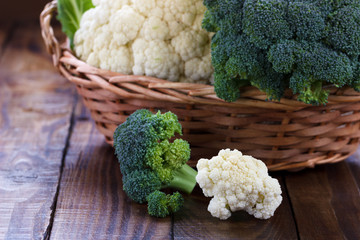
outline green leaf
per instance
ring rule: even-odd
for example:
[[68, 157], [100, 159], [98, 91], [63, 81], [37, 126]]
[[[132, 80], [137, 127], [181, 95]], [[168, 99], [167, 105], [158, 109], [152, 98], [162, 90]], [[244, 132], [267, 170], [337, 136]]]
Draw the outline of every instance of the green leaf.
[[62, 26], [62, 30], [67, 36], [70, 39], [71, 47], [73, 46], [73, 40], [75, 32], [79, 29], [80, 25], [80, 21], [83, 14], [85, 12], [89, 9], [94, 7], [93, 3], [92, 5], [92, 0], [58, 0], [58, 13], [57, 18], [60, 22]]

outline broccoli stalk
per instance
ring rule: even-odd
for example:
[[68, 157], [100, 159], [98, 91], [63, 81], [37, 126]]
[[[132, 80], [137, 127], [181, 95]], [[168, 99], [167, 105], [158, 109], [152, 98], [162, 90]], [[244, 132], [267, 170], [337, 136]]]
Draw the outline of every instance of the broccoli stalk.
[[[155, 199], [178, 199], [174, 202], [180, 203], [182, 198], [181, 194], [171, 195], [165, 198], [163, 194], [159, 194], [158, 191], [165, 188], [177, 189], [186, 193], [191, 193], [196, 184], [196, 178], [197, 172], [185, 163], [190, 159], [190, 145], [184, 140], [180, 139], [176, 139], [172, 142], [169, 141], [176, 133], [181, 134], [181, 127], [176, 115], [170, 112], [153, 114], [148, 110], [142, 109], [135, 112], [127, 118], [126, 122], [118, 126], [114, 134], [114, 144], [115, 152], [120, 163], [120, 167], [123, 177], [123, 188], [127, 195], [133, 200], [139, 203], [149, 202], [149, 214], [153, 216], [164, 217], [169, 214], [178, 210], [181, 207], [168, 207], [168, 201], [162, 200], [157, 203]], [[158, 212], [154, 210], [158, 208]]]
[[329, 92], [323, 89], [322, 87], [322, 83], [320, 82], [316, 82], [309, 87], [307, 87], [299, 94], [298, 99], [304, 102], [307, 102], [315, 105], [316, 104], [320, 101], [320, 102], [325, 103], [327, 102], [327, 99]]
[[171, 188], [179, 190], [185, 193], [189, 194], [193, 191], [194, 187], [196, 184], [196, 182], [194, 186], [194, 179], [196, 178], [197, 172], [197, 171], [193, 169], [193, 168], [186, 164], [184, 164], [181, 168], [174, 171], [173, 178], [170, 182], [166, 183], [162, 188]]

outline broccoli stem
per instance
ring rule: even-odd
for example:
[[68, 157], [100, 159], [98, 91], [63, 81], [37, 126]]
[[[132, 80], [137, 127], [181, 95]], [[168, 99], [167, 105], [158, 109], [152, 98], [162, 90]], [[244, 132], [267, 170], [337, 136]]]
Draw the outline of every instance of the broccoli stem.
[[193, 190], [196, 184], [196, 179], [197, 171], [192, 168], [189, 165], [185, 164], [179, 169], [174, 171], [174, 177], [169, 183], [162, 187], [163, 188], [173, 188], [184, 192], [188, 194], [190, 194]]

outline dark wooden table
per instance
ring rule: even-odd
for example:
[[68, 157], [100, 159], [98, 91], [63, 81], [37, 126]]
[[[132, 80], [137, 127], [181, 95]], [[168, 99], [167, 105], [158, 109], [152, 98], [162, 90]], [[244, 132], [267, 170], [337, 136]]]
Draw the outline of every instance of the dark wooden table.
[[234, 213], [230, 219], [223, 221], [213, 218], [207, 210], [209, 199], [203, 196], [201, 191], [198, 187], [193, 194], [185, 197], [185, 205], [182, 211], [170, 217], [162, 219], [148, 217], [145, 205], [136, 204], [127, 198], [122, 189], [121, 174], [112, 148], [105, 143], [102, 135], [98, 133], [88, 113], [75, 91], [74, 86], [58, 74], [45, 50], [40, 34], [39, 23], [18, 23], [0, 24], [0, 152], [0, 239], [210, 239], [360, 239], [360, 150], [346, 161], [297, 172], [276, 172], [270, 174], [279, 179], [283, 192], [283, 202], [270, 220], [258, 220], [243, 212]]

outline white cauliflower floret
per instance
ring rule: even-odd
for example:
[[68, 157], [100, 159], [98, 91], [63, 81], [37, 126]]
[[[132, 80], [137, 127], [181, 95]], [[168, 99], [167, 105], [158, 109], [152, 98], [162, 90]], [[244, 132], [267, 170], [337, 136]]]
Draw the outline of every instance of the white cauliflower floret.
[[132, 5], [135, 10], [139, 12], [144, 16], [148, 17], [149, 16], [155, 16], [161, 18], [163, 17], [163, 7], [162, 7], [158, 5], [156, 0], [132, 0]]
[[136, 12], [129, 6], [126, 5], [120, 9], [110, 16], [109, 29], [112, 34], [111, 40], [115, 42], [120, 46], [125, 45], [136, 38], [141, 27], [145, 19], [143, 16]]
[[[96, 39], [101, 37], [105, 40], [109, 38], [105, 35], [103, 35], [103, 32], [106, 32], [108, 27], [106, 24], [108, 22], [107, 17], [109, 13], [108, 9], [103, 9], [99, 8], [94, 8], [90, 9], [82, 16], [82, 20], [80, 23], [80, 27], [77, 31], [74, 37], [74, 44], [76, 47], [75, 51], [77, 55], [81, 57], [84, 61], [88, 61], [88, 58], [91, 53], [96, 52], [95, 48], [97, 44]], [[89, 32], [93, 33], [92, 34], [92, 38], [87, 37]], [[102, 40], [100, 46], [106, 46], [106, 42], [102, 43]], [[92, 63], [88, 62], [91, 65], [96, 65]]]
[[197, 165], [198, 173], [196, 179], [202, 189], [205, 196], [212, 197], [207, 210], [214, 216], [223, 220], [229, 218], [234, 211], [244, 210], [255, 217], [262, 219], [267, 219], [274, 215], [275, 211], [282, 201], [281, 190], [279, 182], [275, 179], [270, 177], [266, 166], [263, 162], [250, 156], [242, 155], [241, 151], [226, 149], [220, 151], [218, 155], [210, 159], [200, 159]]
[[206, 10], [206, 8], [203, 3], [204, 2], [196, 2], [195, 9], [196, 7], [196, 13], [197, 13], [196, 17], [192, 26], [193, 29], [198, 31], [202, 30], [202, 26], [203, 14]]
[[167, 24], [160, 18], [155, 16], [151, 16], [153, 17], [150, 17], [145, 21], [143, 26], [141, 30], [140, 36], [144, 38], [146, 40], [153, 40], [157, 39], [161, 40], [165, 40], [169, 39], [169, 33], [170, 31]]
[[125, 74], [147, 75], [174, 81], [209, 83], [213, 73], [213, 68], [211, 64], [210, 46], [212, 34], [201, 28], [201, 22], [206, 8], [201, 0], [93, 0], [95, 7], [85, 12], [82, 17], [79, 28], [74, 37], [74, 49], [77, 56], [92, 66]]
[[182, 23], [188, 26], [192, 26], [197, 16], [197, 8], [195, 7], [198, 1], [199, 0], [167, 0], [169, 1], [165, 1], [165, 8], [174, 16], [177, 21]]
[[112, 13], [118, 10], [122, 7], [126, 5], [129, 5], [130, 1], [131, 0], [93, 0], [93, 4], [97, 7], [99, 6], [100, 7], [108, 10]]
[[206, 79], [211, 79], [212, 75], [213, 75], [211, 58], [210, 47], [207, 47], [204, 52], [207, 54], [202, 57], [199, 57], [193, 58], [185, 63], [185, 67], [184, 71], [186, 79], [191, 79], [195, 81], [198, 81]]
[[187, 30], [180, 32], [179, 35], [172, 39], [171, 43], [176, 52], [179, 54], [184, 61], [187, 61], [193, 58], [203, 56], [205, 49], [208, 45], [208, 38], [209, 38], [207, 33], [192, 30], [188, 31]]
[[149, 42], [143, 39], [138, 39], [133, 43], [134, 64], [133, 71], [135, 75], [143, 75], [152, 76], [160, 78], [166, 78], [171, 81], [174, 81], [179, 78], [179, 68], [181, 68], [181, 61], [179, 56], [164, 41], [158, 40], [154, 40]]
[[169, 27], [170, 33], [169, 31], [170, 38], [176, 37], [178, 34], [186, 28], [185, 24], [177, 20], [176, 19], [174, 15], [173, 15], [169, 12], [165, 12], [164, 15], [163, 19], [166, 21]]
[[[132, 73], [132, 56], [129, 49], [127, 47], [121, 46], [122, 47], [107, 49], [103, 49], [99, 51], [99, 58], [103, 58], [108, 59], [100, 63], [100, 68], [105, 69], [103, 68], [107, 68], [110, 70], [115, 72], [116, 71], [121, 72], [125, 74], [129, 74]], [[109, 56], [111, 57], [106, 57]], [[112, 57], [115, 56], [117, 57]]]

